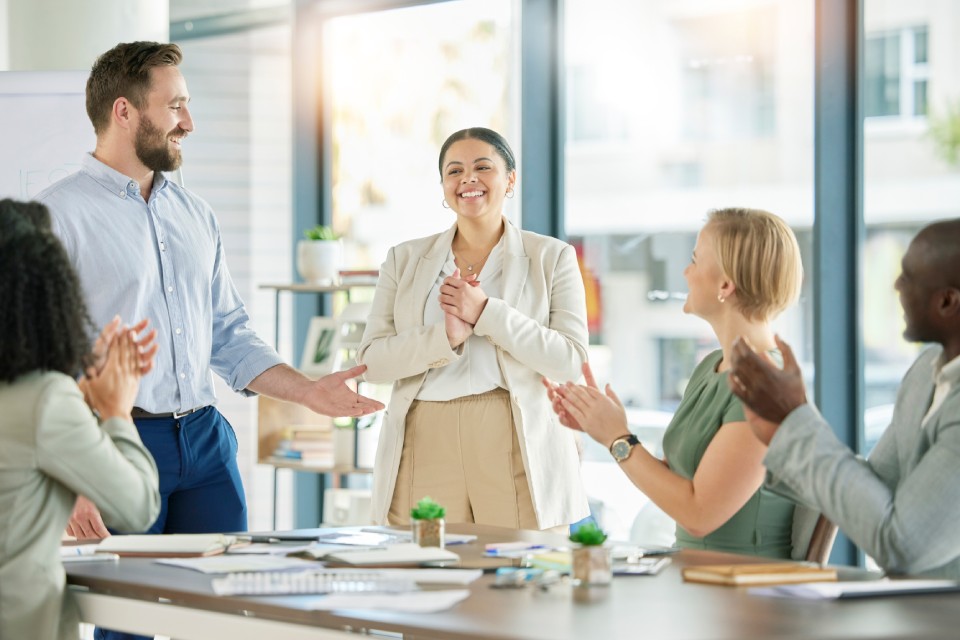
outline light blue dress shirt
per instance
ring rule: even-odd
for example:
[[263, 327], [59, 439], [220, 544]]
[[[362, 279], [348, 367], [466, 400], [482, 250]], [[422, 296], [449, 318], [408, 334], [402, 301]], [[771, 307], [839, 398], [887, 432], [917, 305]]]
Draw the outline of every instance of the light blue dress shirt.
[[137, 182], [112, 169], [89, 154], [83, 158], [80, 170], [50, 186], [36, 197], [50, 209], [54, 231], [64, 245], [81, 282], [91, 316], [99, 328], [118, 314], [130, 324], [146, 316], [157, 330], [159, 349], [153, 371], [143, 378], [136, 401], [137, 406], [152, 413], [183, 411], [215, 403], [211, 368], [235, 390], [249, 395], [245, 387], [262, 372], [282, 362], [276, 351], [261, 340], [249, 326], [249, 316], [228, 272], [218, 224], [208, 203], [156, 172], [149, 202], [143, 200]]

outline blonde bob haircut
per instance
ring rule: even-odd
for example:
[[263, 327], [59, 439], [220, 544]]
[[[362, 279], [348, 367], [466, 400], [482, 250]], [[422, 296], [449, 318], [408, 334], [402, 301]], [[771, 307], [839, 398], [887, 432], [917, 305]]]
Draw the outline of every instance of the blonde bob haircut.
[[762, 322], [771, 320], [798, 299], [803, 279], [803, 270], [799, 246], [793, 231], [781, 218], [764, 210], [743, 208], [727, 208], [710, 211], [707, 226], [711, 230], [719, 263], [725, 275], [735, 285], [737, 309], [748, 319]]

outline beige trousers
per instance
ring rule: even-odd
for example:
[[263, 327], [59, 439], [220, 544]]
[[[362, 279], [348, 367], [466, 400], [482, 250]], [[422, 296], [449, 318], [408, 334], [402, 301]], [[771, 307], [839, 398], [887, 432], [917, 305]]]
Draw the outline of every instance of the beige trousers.
[[446, 521], [452, 523], [466, 522], [524, 529], [537, 529], [537, 522], [512, 414], [509, 393], [501, 388], [485, 393], [443, 402], [413, 401], [406, 417], [403, 449], [394, 493], [388, 516], [390, 524], [407, 524], [410, 520], [410, 510], [423, 496], [429, 496], [446, 508]]

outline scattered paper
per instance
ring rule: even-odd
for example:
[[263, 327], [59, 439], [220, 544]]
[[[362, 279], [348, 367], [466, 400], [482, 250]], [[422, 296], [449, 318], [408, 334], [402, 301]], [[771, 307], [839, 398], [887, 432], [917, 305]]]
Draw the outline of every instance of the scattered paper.
[[311, 603], [310, 608], [316, 610], [367, 610], [371, 609], [418, 613], [430, 613], [448, 610], [469, 596], [469, 590], [462, 590], [422, 591], [389, 594], [377, 593], [337, 593], [324, 596]]
[[[388, 534], [397, 538], [412, 542], [412, 531], [408, 529], [400, 529], [383, 526], [376, 526], [374, 527], [364, 527], [362, 531], [374, 533]], [[444, 533], [445, 545], [453, 545], [469, 543], [477, 539], [477, 535], [465, 534]]]
[[960, 591], [960, 584], [950, 580], [895, 580], [883, 579], [878, 580], [842, 582], [808, 583], [752, 588], [747, 591], [753, 595], [816, 600], [826, 600], [903, 595], [914, 593], [928, 593]]
[[318, 567], [316, 563], [312, 561], [273, 555], [221, 555], [216, 556], [193, 558], [181, 558], [159, 559], [156, 563], [189, 569], [207, 574], [215, 574], [247, 572], [314, 570]]

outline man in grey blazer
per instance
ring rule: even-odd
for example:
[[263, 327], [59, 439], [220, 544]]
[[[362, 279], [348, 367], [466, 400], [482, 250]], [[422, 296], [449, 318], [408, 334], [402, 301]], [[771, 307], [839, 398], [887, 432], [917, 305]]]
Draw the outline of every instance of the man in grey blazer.
[[906, 320], [905, 339], [933, 344], [922, 351], [901, 382], [891, 424], [866, 461], [837, 440], [831, 428], [806, 398], [801, 373], [790, 347], [778, 340], [785, 366], [781, 371], [740, 342], [734, 352], [730, 387], [752, 411], [747, 416], [757, 437], [770, 446], [764, 460], [769, 488], [821, 511], [888, 572], [960, 578], [960, 440], [960, 218], [929, 224], [913, 239], [902, 261], [902, 272], [895, 284]]

